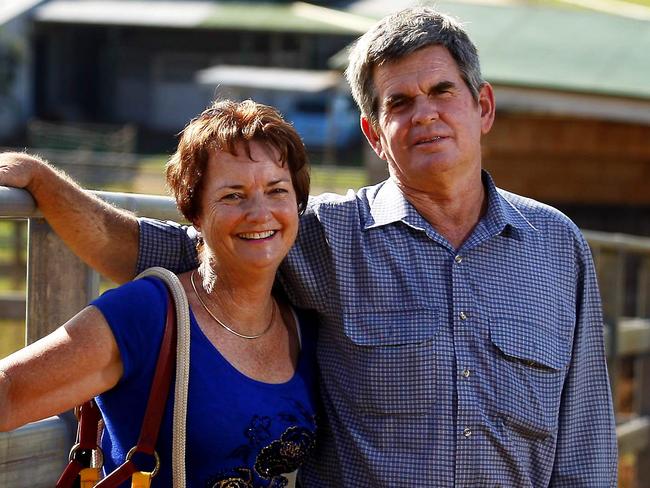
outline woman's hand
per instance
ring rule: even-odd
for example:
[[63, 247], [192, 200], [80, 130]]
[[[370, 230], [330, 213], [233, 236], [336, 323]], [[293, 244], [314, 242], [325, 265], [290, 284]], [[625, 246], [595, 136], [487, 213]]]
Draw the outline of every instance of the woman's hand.
[[124, 283], [134, 277], [138, 255], [139, 235], [139, 227], [135, 215], [111, 206], [78, 185], [63, 173], [39, 158], [24, 153], [8, 152], [0, 154], [0, 185], [27, 189], [32, 194], [43, 216], [58, 235], [74, 253], [85, 262], [105, 276], [118, 283]]
[[54, 172], [53, 168], [39, 158], [31, 156], [25, 153], [15, 152], [5, 152], [0, 154], [0, 186], [8, 186], [18, 188], [23, 188], [32, 191], [32, 187], [40, 183], [41, 175], [45, 176], [42, 179], [47, 179], [47, 172]]

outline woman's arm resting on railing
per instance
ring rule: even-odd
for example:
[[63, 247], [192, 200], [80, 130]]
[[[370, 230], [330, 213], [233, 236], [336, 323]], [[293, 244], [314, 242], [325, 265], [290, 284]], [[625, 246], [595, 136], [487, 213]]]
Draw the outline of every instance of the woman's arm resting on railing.
[[90, 305], [49, 335], [0, 361], [0, 431], [12, 430], [29, 422], [45, 418], [67, 410], [113, 387], [121, 378], [123, 369], [118, 347], [110, 328], [101, 312]]
[[138, 252], [139, 227], [135, 215], [111, 206], [80, 187], [64, 174], [38, 158], [22, 153], [0, 153], [0, 185], [27, 189], [32, 194], [42, 214], [54, 230], [72, 250], [76, 254], [89, 265], [107, 277], [119, 283], [127, 281], [134, 276]]

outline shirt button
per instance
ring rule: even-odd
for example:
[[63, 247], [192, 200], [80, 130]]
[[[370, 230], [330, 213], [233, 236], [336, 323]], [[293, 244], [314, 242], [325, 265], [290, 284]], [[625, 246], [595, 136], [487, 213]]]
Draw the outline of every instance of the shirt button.
[[469, 369], [467, 368], [465, 368], [462, 373], [462, 375], [466, 378], [468, 378], [469, 377], [471, 373]]
[[456, 255], [454, 259], [457, 264], [461, 264], [463, 260], [463, 257], [460, 255]]
[[465, 312], [461, 311], [459, 314], [460, 319], [464, 321], [467, 320], [468, 316]]
[[469, 438], [472, 434], [472, 433], [471, 429], [467, 428], [466, 427], [463, 431], [463, 435], [467, 438]]

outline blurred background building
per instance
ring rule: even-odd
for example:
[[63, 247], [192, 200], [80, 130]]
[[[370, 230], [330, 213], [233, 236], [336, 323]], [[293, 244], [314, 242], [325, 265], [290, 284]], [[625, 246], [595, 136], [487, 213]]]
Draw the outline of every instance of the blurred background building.
[[[175, 146], [175, 134], [216, 96], [250, 97], [277, 105], [294, 123], [318, 162], [366, 166], [370, 183], [385, 177], [385, 166], [366, 148], [358, 128], [358, 115], [341, 74], [345, 67], [347, 46], [376, 20], [391, 11], [419, 2], [400, 0], [374, 0], [315, 2], [268, 1], [110, 0], [3, 0], [0, 12], [0, 144], [64, 149], [83, 139], [96, 149], [116, 152], [170, 152]], [[438, 8], [462, 19], [480, 51], [484, 76], [495, 86], [498, 112], [496, 125], [484, 142], [484, 163], [500, 186], [560, 207], [585, 228], [650, 235], [650, 55], [650, 9], [641, 6], [622, 8], [623, 2], [597, 2], [608, 12], [585, 8], [590, 2], [574, 0], [563, 2], [484, 0], [475, 2], [437, 1]]]

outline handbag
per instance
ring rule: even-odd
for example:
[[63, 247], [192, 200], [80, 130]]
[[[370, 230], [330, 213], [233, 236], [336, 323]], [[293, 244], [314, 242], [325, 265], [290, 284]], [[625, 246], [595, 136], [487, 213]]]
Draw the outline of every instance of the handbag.
[[[154, 267], [141, 272], [135, 279], [151, 276], [161, 279], [168, 288], [166, 324], [141, 430], [137, 444], [129, 450], [123, 463], [100, 480], [100, 473], [103, 461], [103, 455], [98, 443], [101, 419], [101, 413], [93, 398], [75, 409], [78, 418], [77, 439], [69, 454], [69, 462], [57, 482], [56, 488], [114, 488], [131, 478], [131, 488], [148, 488], [153, 477], [158, 473], [160, 462], [155, 446], [170, 387], [174, 363], [176, 372], [175, 397], [172, 426], [172, 487], [185, 488], [185, 428], [187, 413], [187, 399], [189, 376], [189, 346], [190, 342], [189, 309], [186, 295], [177, 276], [164, 268]], [[155, 466], [150, 472], [139, 469], [133, 458], [137, 452], [154, 458]]]

